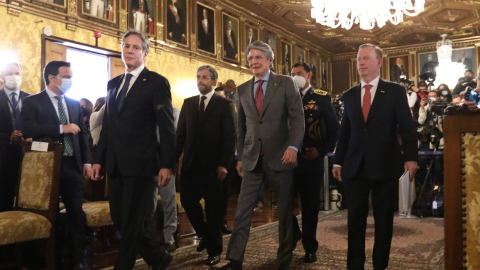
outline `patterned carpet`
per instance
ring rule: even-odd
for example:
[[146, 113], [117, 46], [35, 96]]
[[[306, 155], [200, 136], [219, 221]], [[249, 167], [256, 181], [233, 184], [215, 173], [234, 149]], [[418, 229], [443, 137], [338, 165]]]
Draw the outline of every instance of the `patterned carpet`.
[[[443, 270], [444, 239], [444, 232], [443, 219], [426, 218], [406, 219], [395, 217], [394, 224], [394, 234], [390, 259], [389, 270]], [[333, 270], [345, 269], [346, 258], [347, 234], [346, 210], [334, 213], [320, 212], [317, 237], [320, 246], [317, 255], [317, 262], [310, 264], [303, 264], [304, 251], [300, 241], [297, 245], [291, 265], [291, 269], [316, 269]], [[278, 246], [277, 231], [277, 222], [252, 229], [245, 256], [244, 269], [256, 269], [261, 270], [276, 269], [276, 250]], [[204, 264], [207, 257], [206, 252], [197, 253], [194, 246], [188, 246], [177, 250], [174, 254], [174, 259], [169, 269], [209, 269]], [[374, 224], [373, 216], [370, 215], [368, 219], [366, 248], [367, 246], [367, 258], [366, 269], [372, 269], [371, 259], [373, 246]], [[144, 262], [139, 260], [135, 269], [148, 269]], [[224, 257], [229, 236], [224, 236]], [[222, 261], [219, 266], [228, 262]]]

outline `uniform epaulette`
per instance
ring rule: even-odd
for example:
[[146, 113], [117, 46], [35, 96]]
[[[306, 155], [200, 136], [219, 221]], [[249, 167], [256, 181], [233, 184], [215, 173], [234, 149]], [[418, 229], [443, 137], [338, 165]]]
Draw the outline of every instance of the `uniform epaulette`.
[[326, 91], [324, 91], [319, 89], [315, 89], [314, 92], [314, 93], [320, 95], [325, 96], [329, 93]]

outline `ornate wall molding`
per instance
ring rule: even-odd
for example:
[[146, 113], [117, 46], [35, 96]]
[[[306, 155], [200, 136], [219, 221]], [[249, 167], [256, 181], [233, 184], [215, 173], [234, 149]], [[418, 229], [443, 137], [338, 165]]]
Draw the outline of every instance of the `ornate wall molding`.
[[67, 23], [66, 24], [66, 30], [72, 31], [75, 32], [77, 28], [77, 26], [73, 24]]
[[7, 7], [7, 14], [14, 16], [15, 16], [19, 17], [22, 11], [21, 9], [12, 7]]

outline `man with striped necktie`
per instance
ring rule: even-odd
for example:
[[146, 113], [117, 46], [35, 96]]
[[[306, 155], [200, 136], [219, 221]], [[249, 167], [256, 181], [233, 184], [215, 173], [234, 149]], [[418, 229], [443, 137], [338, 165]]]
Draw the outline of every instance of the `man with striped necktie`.
[[67, 211], [67, 224], [69, 235], [69, 248], [72, 265], [69, 269], [84, 269], [82, 262], [84, 247], [84, 239], [86, 231], [86, 216], [82, 209], [82, 203], [84, 184], [83, 177], [89, 177], [91, 168], [90, 159], [90, 149], [82, 112], [79, 102], [64, 96], [71, 87], [73, 74], [69, 62], [53, 61], [45, 65], [44, 74], [46, 89], [40, 93], [26, 98], [21, 113], [22, 130], [24, 137], [37, 140], [43, 137], [49, 137], [56, 141], [63, 142], [64, 147], [61, 165], [59, 190]]

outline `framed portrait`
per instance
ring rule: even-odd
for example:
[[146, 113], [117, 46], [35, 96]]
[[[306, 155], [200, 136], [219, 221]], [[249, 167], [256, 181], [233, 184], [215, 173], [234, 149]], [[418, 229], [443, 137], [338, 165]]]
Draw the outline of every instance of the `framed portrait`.
[[427, 80], [429, 77], [434, 78], [432, 77], [435, 73], [436, 75], [435, 69], [439, 64], [437, 55], [436, 51], [431, 51], [433, 52], [419, 53], [418, 55], [419, 71], [419, 75], [420, 79], [425, 80]]
[[312, 74], [310, 81], [311, 84], [314, 89], [318, 89], [319, 88], [318, 79], [318, 68], [317, 57], [315, 53], [311, 52], [309, 54], [309, 58], [308, 63], [310, 66]]
[[292, 63], [292, 45], [286, 42], [282, 41], [281, 44], [281, 56], [282, 62], [281, 60], [282, 68], [282, 74], [285, 75], [289, 75], [291, 71]]
[[166, 12], [165, 16], [167, 20], [166, 21], [166, 39], [173, 42], [188, 46], [188, 35], [189, 31], [188, 26], [189, 24], [188, 19], [189, 17], [187, 13], [189, 9], [187, 0], [166, 0]]
[[239, 20], [225, 13], [222, 13], [222, 28], [223, 50], [223, 58], [229, 60], [239, 62], [238, 51], [239, 44], [238, 42], [239, 24]]
[[301, 63], [305, 62], [306, 57], [305, 56], [305, 50], [297, 46], [295, 46], [295, 57], [293, 62], [292, 65], [296, 63]]
[[269, 32], [266, 32], [265, 35], [265, 42], [270, 46], [274, 53], [274, 58], [271, 69], [270, 70], [274, 72], [277, 72], [276, 65], [277, 60], [276, 60], [278, 57], [277, 52], [276, 37], [273, 33]]
[[452, 52], [452, 62], [462, 63], [465, 65], [465, 69], [468, 70], [468, 69], [472, 70], [474, 75], [476, 76], [477, 75], [477, 71], [475, 61], [475, 48], [471, 47], [473, 48], [466, 48], [454, 49]]
[[322, 89], [327, 90], [328, 92], [329, 86], [328, 82], [329, 70], [329, 64], [327, 59], [322, 59], [321, 62], [321, 75], [320, 73], [321, 79]]
[[156, 22], [155, 13], [155, 0], [129, 0], [129, 8], [128, 12], [129, 24], [129, 28], [138, 30], [145, 33], [149, 35], [155, 35], [155, 20]]
[[246, 37], [245, 41], [246, 41], [245, 47], [254, 42], [255, 41], [259, 40], [259, 29], [247, 24], [246, 26], [245, 24], [245, 29]]
[[409, 79], [409, 71], [408, 67], [409, 67], [408, 61], [409, 59], [409, 55], [403, 55], [399, 56], [388, 57], [388, 62], [390, 73], [390, 81], [398, 83], [403, 79]]
[[114, 23], [116, 22], [116, 18], [117, 4], [116, 0], [83, 0], [82, 7], [82, 15], [85, 15], [94, 19], [99, 19], [100, 21], [104, 21]]
[[196, 9], [197, 17], [197, 49], [203, 51], [213, 54], [215, 54], [215, 10], [203, 4], [197, 3]]

